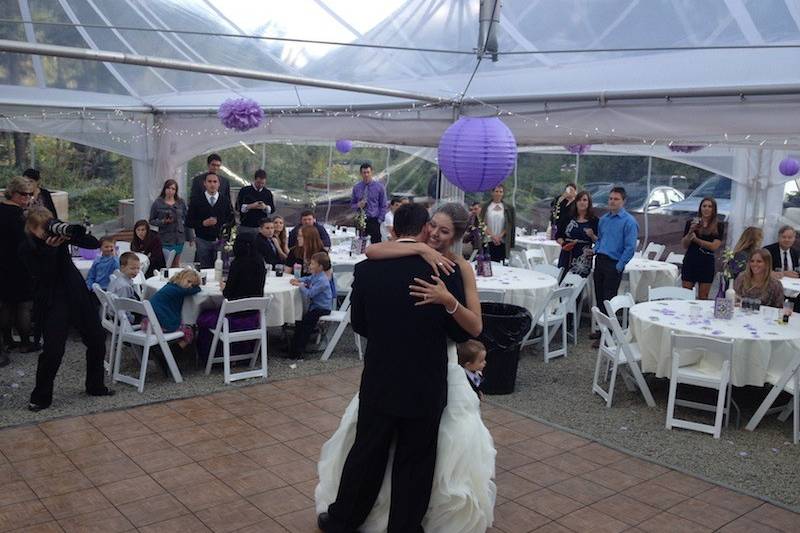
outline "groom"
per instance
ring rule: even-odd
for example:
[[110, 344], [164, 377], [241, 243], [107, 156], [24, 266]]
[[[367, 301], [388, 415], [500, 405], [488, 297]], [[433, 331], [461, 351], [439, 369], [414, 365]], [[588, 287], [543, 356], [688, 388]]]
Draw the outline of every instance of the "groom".
[[[373, 507], [382, 483], [392, 442], [396, 443], [391, 482], [391, 499], [388, 532], [423, 532], [421, 524], [429, 503], [436, 460], [439, 421], [447, 399], [447, 381], [446, 341], [448, 336], [457, 341], [467, 340], [468, 336], [440, 305], [415, 306], [415, 301], [409, 294], [409, 287], [414, 278], [430, 279], [432, 269], [420, 256], [414, 256], [378, 261], [369, 260], [356, 264], [351, 299], [351, 323], [354, 330], [368, 339], [359, 394], [359, 408], [355, 440], [345, 463], [336, 500], [317, 518], [321, 530], [333, 533], [352, 533], [363, 523]], [[394, 216], [394, 230], [400, 242], [424, 242], [427, 238], [428, 211], [418, 203], [399, 207]], [[459, 301], [464, 302], [464, 290], [461, 275], [457, 271], [443, 280], [451, 292]]]

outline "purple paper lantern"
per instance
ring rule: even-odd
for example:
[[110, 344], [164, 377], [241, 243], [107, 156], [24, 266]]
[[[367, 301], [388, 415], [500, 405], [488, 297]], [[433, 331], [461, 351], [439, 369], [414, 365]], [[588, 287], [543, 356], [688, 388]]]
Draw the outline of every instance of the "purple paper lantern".
[[779, 170], [783, 175], [788, 177], [796, 175], [800, 170], [800, 161], [791, 157], [787, 157], [781, 161], [779, 165]]
[[228, 99], [221, 104], [218, 111], [218, 117], [224, 126], [227, 128], [242, 132], [258, 127], [263, 119], [264, 113], [257, 101], [246, 98], [239, 98], [237, 99]]
[[353, 147], [353, 141], [346, 139], [341, 139], [336, 141], [335, 145], [338, 152], [345, 154], [351, 151]]
[[587, 152], [591, 148], [591, 144], [571, 144], [569, 145], [565, 145], [565, 148], [569, 153], [577, 155], [581, 155]]
[[692, 153], [700, 150], [705, 147], [702, 145], [676, 145], [674, 144], [669, 146], [670, 151], [680, 153]]
[[498, 117], [462, 117], [445, 131], [440, 140], [438, 150], [438, 163], [445, 177], [452, 183], [466, 192], [480, 192], [492, 189], [510, 175], [516, 163], [517, 149], [516, 141], [510, 129]]

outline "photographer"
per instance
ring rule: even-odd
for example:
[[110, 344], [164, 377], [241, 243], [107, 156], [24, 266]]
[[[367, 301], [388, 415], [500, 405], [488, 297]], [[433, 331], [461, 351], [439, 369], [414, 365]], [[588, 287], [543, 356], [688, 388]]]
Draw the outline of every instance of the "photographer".
[[73, 263], [68, 250], [67, 242], [86, 248], [95, 249], [99, 246], [97, 239], [86, 234], [83, 226], [63, 224], [56, 221], [48, 210], [40, 207], [33, 207], [28, 212], [25, 224], [26, 238], [20, 247], [20, 255], [32, 277], [34, 285], [34, 320], [41, 325], [44, 345], [38, 361], [36, 384], [30, 399], [29, 410], [38, 411], [49, 407], [52, 402], [54, 380], [62, 361], [70, 325], [77, 328], [86, 347], [86, 376], [85, 387], [87, 394], [94, 396], [110, 396], [115, 393], [104, 385], [105, 332], [102, 328], [97, 310], [94, 305], [80, 273]]

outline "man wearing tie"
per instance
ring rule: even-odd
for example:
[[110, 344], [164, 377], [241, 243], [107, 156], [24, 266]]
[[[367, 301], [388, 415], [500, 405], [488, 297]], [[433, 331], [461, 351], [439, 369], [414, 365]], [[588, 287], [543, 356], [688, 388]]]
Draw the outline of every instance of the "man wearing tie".
[[213, 268], [217, 249], [217, 242], [221, 236], [223, 227], [232, 223], [234, 219], [232, 207], [229, 201], [219, 192], [220, 182], [218, 176], [213, 173], [208, 173], [205, 178], [203, 194], [194, 196], [191, 201], [188, 209], [186, 225], [194, 229], [196, 238], [196, 261], [200, 262], [201, 268]]
[[796, 239], [796, 230], [792, 227], [787, 225], [780, 228], [778, 235], [778, 242], [772, 243], [764, 248], [770, 252], [772, 257], [773, 269], [773, 278], [778, 279], [784, 277], [799, 278], [800, 263], [797, 251], [792, 248]]
[[355, 210], [360, 209], [364, 210], [366, 217], [366, 233], [371, 237], [371, 243], [376, 243], [381, 242], [381, 233], [380, 228], [381, 224], [384, 220], [387, 210], [386, 194], [383, 184], [374, 180], [372, 174], [372, 166], [368, 163], [363, 163], [360, 167], [360, 172], [363, 180], [353, 187], [351, 199], [351, 208]]

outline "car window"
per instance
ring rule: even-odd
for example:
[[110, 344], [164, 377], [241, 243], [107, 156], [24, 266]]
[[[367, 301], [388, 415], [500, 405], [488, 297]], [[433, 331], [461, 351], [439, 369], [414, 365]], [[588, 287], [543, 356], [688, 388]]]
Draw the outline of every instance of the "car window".
[[720, 176], [715, 176], [707, 180], [694, 190], [690, 195], [691, 197], [700, 198], [709, 196], [718, 199], [731, 199], [731, 179]]
[[668, 203], [672, 203], [681, 201], [683, 199], [679, 192], [674, 190], [669, 190], [666, 194], [668, 201]]
[[660, 206], [666, 205], [667, 202], [665, 190], [655, 190], [651, 198], [651, 203], [654, 201], [658, 202]]

